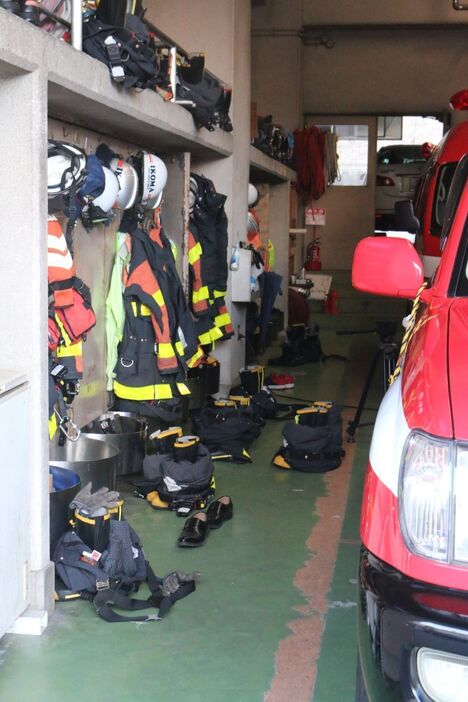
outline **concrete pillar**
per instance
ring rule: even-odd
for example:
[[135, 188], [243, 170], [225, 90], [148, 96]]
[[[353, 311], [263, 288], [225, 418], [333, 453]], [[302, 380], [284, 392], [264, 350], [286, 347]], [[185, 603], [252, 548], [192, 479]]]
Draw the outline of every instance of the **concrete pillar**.
[[285, 3], [280, 0], [272, 0], [267, 7], [254, 8], [252, 12], [252, 101], [257, 104], [258, 113], [262, 115], [273, 114], [274, 121], [292, 131], [302, 123], [303, 104], [302, 85], [302, 57], [303, 53], [302, 36], [302, 0], [295, 0]]
[[49, 514], [47, 408], [48, 386], [47, 357], [47, 198], [46, 192], [47, 96], [46, 91], [47, 79], [43, 67], [30, 73], [14, 74], [0, 81], [0, 103], [7, 107], [2, 113], [0, 176], [2, 195], [0, 202], [0, 223], [3, 257], [2, 274], [0, 278], [0, 296], [2, 300], [1, 324], [0, 367], [17, 369], [27, 375], [29, 387], [28, 421], [25, 434], [17, 439], [27, 443], [29, 458], [29, 477], [23, 495], [14, 495], [11, 499], [21, 499], [29, 516], [29, 538], [30, 542], [29, 565], [29, 605], [34, 610], [51, 610], [53, 606], [53, 570], [49, 558], [48, 521]]
[[[213, 180], [217, 190], [227, 196], [226, 208], [229, 224], [229, 255], [231, 247], [246, 237], [247, 197], [250, 157], [250, 26], [251, 12], [249, 0], [221, 0], [216, 3], [206, 0], [194, 3], [190, 0], [181, 0], [175, 5], [169, 0], [148, 3], [148, 16], [163, 31], [174, 38], [187, 51], [203, 51], [206, 55], [206, 65], [215, 75], [229, 83], [234, 88], [230, 115], [234, 126], [233, 137], [233, 154], [223, 159], [209, 159], [192, 156], [191, 169]], [[229, 280], [227, 300], [236, 334], [230, 341], [217, 344], [215, 354], [221, 362], [221, 384], [223, 390], [230, 387], [244, 363], [245, 347], [243, 336], [245, 329], [245, 304], [231, 304], [230, 284]], [[198, 32], [192, 32], [195, 25]]]

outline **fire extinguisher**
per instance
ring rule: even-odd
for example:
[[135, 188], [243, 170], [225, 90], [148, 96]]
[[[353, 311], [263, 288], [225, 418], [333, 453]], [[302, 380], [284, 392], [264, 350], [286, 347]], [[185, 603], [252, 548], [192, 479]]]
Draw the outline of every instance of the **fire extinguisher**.
[[314, 271], [321, 270], [322, 266], [320, 258], [320, 246], [321, 240], [318, 238], [314, 238], [308, 245], [306, 251], [306, 260], [304, 264], [304, 268], [309, 271]]

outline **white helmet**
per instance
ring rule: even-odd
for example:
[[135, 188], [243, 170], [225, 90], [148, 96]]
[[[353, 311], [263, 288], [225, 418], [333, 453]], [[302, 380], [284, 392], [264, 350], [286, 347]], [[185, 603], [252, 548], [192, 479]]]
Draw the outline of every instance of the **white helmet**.
[[167, 169], [163, 161], [157, 155], [144, 151], [140, 151], [136, 156], [134, 162], [138, 166], [141, 190], [140, 203], [147, 209], [153, 209], [160, 204], [160, 196], [165, 187], [167, 180]]
[[156, 209], [159, 208], [162, 203], [163, 197], [163, 191], [161, 191], [161, 192], [156, 199], [152, 209]]
[[104, 189], [101, 194], [92, 201], [93, 206], [98, 207], [105, 213], [109, 212], [116, 204], [119, 193], [119, 182], [116, 175], [110, 169], [103, 167], [105, 178], [105, 182]]
[[74, 184], [77, 190], [83, 181], [86, 174], [86, 155], [84, 151], [77, 146], [64, 142], [48, 140], [48, 196], [52, 198], [60, 194], [65, 195], [69, 193]]
[[248, 213], [247, 220], [247, 230], [248, 234], [254, 235], [258, 233], [259, 233], [260, 230], [258, 222], [254, 214], [253, 213], [249, 211]]
[[117, 207], [124, 210], [129, 209], [135, 204], [138, 194], [139, 181], [137, 172], [129, 163], [119, 158], [114, 158], [110, 163], [110, 168], [117, 178], [119, 186], [119, 190], [117, 200]]
[[198, 185], [197, 181], [194, 177], [190, 176], [189, 187], [189, 212], [192, 213], [196, 200], [198, 196]]
[[260, 198], [260, 194], [258, 190], [255, 185], [254, 185], [250, 183], [248, 185], [248, 206], [249, 208], [254, 207], [257, 205]]

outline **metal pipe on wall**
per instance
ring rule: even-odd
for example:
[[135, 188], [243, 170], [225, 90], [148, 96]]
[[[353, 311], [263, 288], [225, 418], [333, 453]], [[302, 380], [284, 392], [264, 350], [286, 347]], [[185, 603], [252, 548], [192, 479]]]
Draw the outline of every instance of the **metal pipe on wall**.
[[468, 10], [468, 4], [466, 3], [460, 2], [460, 0], [453, 0], [453, 8], [456, 10]]
[[302, 29], [296, 29], [266, 28], [265, 29], [259, 28], [252, 30], [251, 34], [253, 38], [276, 38], [293, 37], [298, 38], [302, 41], [304, 45], [311, 46], [323, 46], [329, 49], [333, 48], [335, 44], [334, 40], [328, 35], [316, 36], [310, 36]]
[[82, 50], [82, 0], [72, 0], [72, 47], [80, 51]]

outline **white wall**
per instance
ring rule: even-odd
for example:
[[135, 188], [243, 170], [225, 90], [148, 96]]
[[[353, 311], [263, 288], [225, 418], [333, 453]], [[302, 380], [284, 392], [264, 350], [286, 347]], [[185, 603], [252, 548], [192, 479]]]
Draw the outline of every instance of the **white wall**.
[[[182, 47], [186, 52], [204, 52], [206, 59], [206, 66], [220, 78], [232, 84], [234, 70], [232, 36], [233, 38], [235, 3], [231, 0], [176, 0], [148, 0], [144, 3], [147, 8], [147, 16], [154, 24]], [[247, 45], [238, 47], [239, 53], [244, 49], [249, 50]], [[236, 21], [241, 18], [240, 9]]]
[[[326, 208], [326, 225], [316, 227], [316, 235], [321, 237], [321, 252], [322, 268], [327, 269], [350, 269], [355, 246], [361, 238], [372, 235], [374, 227], [375, 178], [376, 168], [375, 150], [376, 136], [376, 118], [370, 117], [358, 117], [352, 116], [335, 118], [323, 115], [308, 118], [308, 124], [367, 124], [369, 128], [368, 157], [368, 177], [366, 186], [331, 186], [320, 200], [314, 201], [313, 206]], [[306, 243], [312, 238], [312, 228], [307, 226], [308, 232]]]

